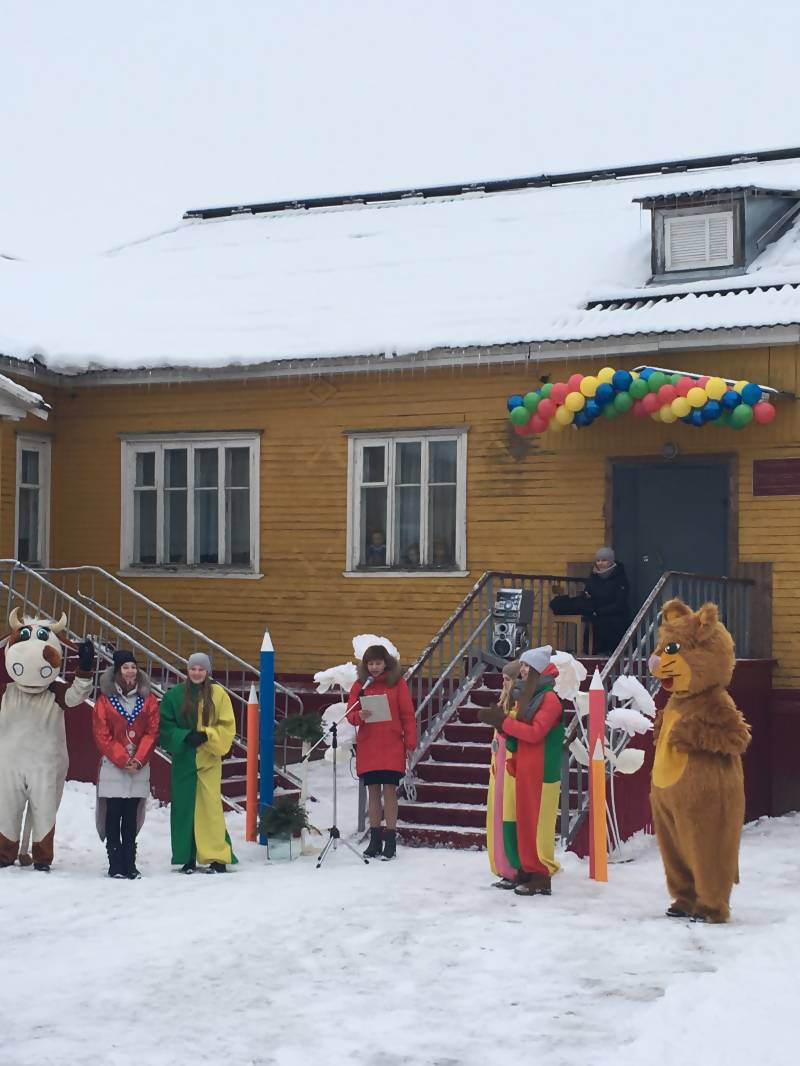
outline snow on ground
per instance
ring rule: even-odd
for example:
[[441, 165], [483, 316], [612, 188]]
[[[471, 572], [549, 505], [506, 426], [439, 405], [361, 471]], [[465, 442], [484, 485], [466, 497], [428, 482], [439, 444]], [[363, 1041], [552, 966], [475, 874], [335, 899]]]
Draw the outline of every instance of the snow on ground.
[[[93, 787], [74, 783], [67, 786], [59, 820], [56, 865], [49, 877], [16, 867], [0, 872], [0, 922], [3, 962], [3, 1066], [149, 1066], [231, 1062], [241, 1066], [339, 1066], [474, 1066], [527, 1060], [545, 1066], [620, 1066], [657, 1060], [661, 1066], [731, 1066], [758, 1061], [765, 1066], [785, 1062], [792, 1037], [794, 984], [800, 963], [800, 920], [795, 906], [800, 873], [800, 815], [748, 826], [742, 848], [742, 884], [734, 893], [734, 920], [727, 928], [688, 924], [663, 918], [666, 897], [657, 851], [650, 841], [640, 843], [636, 861], [611, 867], [609, 885], [590, 883], [585, 863], [568, 854], [552, 898], [523, 899], [492, 889], [485, 854], [404, 848], [396, 862], [363, 864], [342, 847], [316, 871], [314, 858], [268, 865], [261, 847], [244, 843], [241, 816], [228, 819], [240, 864], [229, 876], [183, 876], [169, 868], [168, 809], [151, 809], [140, 839], [141, 882], [106, 880], [103, 850], [93, 830]], [[356, 789], [345, 766], [340, 767], [340, 822], [344, 830], [354, 823]], [[312, 791], [329, 792], [330, 765], [312, 766]], [[312, 821], [327, 825], [326, 801], [312, 807]]]

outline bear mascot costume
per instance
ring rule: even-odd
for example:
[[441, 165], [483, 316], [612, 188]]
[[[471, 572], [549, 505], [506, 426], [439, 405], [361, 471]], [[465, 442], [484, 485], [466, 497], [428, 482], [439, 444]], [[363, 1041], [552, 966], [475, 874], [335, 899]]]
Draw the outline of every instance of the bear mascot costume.
[[[56, 622], [42, 618], [20, 619], [16, 607], [8, 618], [11, 630], [5, 649], [5, 665], [10, 680], [4, 687], [0, 704], [0, 867], [12, 866], [18, 858], [21, 865], [48, 872], [53, 861], [55, 824], [68, 767], [64, 711], [84, 702], [91, 694], [94, 651], [91, 641], [84, 641], [78, 648], [79, 668], [71, 685], [65, 690], [55, 683], [63, 663], [62, 641], [68, 643], [64, 637], [59, 638], [67, 623], [66, 615]], [[32, 856], [27, 853], [27, 828], [33, 832]], [[25, 830], [20, 831], [26, 806]]]
[[729, 921], [729, 901], [733, 884], [738, 882], [738, 854], [745, 807], [742, 755], [750, 741], [750, 728], [725, 689], [731, 680], [735, 663], [733, 638], [719, 619], [716, 605], [708, 603], [695, 612], [678, 598], [664, 604], [657, 646], [648, 666], [670, 697], [654, 725], [655, 754], [650, 797], [655, 830], [672, 900], [667, 916], [717, 923]]

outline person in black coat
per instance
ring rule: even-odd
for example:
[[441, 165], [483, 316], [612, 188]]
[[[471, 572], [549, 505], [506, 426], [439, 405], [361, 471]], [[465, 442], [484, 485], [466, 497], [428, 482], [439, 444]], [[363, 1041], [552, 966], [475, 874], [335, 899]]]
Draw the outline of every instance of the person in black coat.
[[555, 615], [572, 614], [581, 614], [592, 622], [595, 654], [609, 655], [616, 649], [631, 621], [629, 602], [629, 585], [623, 564], [616, 561], [613, 549], [601, 546], [595, 554], [595, 564], [581, 594], [575, 597], [558, 596], [549, 604]]

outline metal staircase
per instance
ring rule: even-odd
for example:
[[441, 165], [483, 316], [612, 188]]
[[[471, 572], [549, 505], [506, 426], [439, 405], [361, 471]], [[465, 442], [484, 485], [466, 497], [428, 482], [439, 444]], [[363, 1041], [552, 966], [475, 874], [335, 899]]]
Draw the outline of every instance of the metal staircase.
[[[479, 707], [496, 701], [499, 690], [499, 670], [505, 662], [491, 653], [492, 606], [499, 587], [531, 589], [535, 600], [530, 645], [554, 644], [555, 620], [549, 612], [549, 602], [556, 590], [575, 596], [584, 584], [579, 578], [486, 571], [405, 675], [417, 710], [418, 744], [411, 758], [400, 804], [400, 826], [405, 842], [466, 847], [481, 846], [485, 837], [485, 803], [492, 730], [477, 719]], [[733, 634], [740, 656], [748, 656], [750, 645], [749, 619], [752, 581], [670, 572], [663, 574], [630, 625], [617, 649], [605, 662], [597, 661], [607, 693], [620, 674], [632, 675], [652, 690], [655, 686], [647, 671], [647, 662], [655, 647], [660, 609], [667, 600], [678, 595], [695, 608], [708, 600], [718, 603], [721, 617]], [[588, 809], [588, 771], [577, 762], [567, 747], [584, 729], [576, 709], [569, 706], [562, 778], [562, 802], [559, 833], [565, 845], [574, 842]], [[609, 733], [609, 742], [618, 755], [631, 738], [618, 729]]]
[[[77, 642], [91, 635], [97, 652], [95, 687], [100, 672], [110, 664], [116, 647], [125, 647], [135, 652], [141, 668], [149, 674], [157, 694], [185, 680], [186, 660], [194, 650], [207, 650], [213, 659], [214, 679], [229, 691], [238, 728], [232, 752], [223, 765], [223, 790], [227, 804], [234, 810], [243, 810], [247, 738], [247, 700], [251, 684], [259, 685], [259, 669], [103, 569], [91, 566], [33, 569], [13, 559], [0, 560], [0, 600], [6, 616], [17, 606], [21, 613], [51, 618], [67, 615], [66, 637]], [[303, 712], [303, 702], [291, 689], [275, 681], [275, 718]], [[289, 788], [299, 787], [301, 781], [284, 766], [274, 768]], [[169, 760], [167, 753], [160, 752], [160, 757]]]

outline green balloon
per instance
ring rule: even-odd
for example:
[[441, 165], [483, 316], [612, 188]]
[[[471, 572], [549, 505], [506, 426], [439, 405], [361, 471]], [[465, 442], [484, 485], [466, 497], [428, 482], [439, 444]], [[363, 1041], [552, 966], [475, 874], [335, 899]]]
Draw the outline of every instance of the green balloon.
[[749, 404], [741, 403], [731, 412], [730, 419], [730, 423], [733, 428], [738, 429], [744, 428], [747, 424], [753, 420], [753, 409]]
[[540, 401], [540, 395], [536, 390], [528, 393], [524, 396], [523, 403], [526, 410], [531, 413], [535, 412]]
[[547, 383], [542, 386], [540, 391], [540, 395], [544, 398], [549, 397], [553, 387], [553, 383]]
[[660, 371], [656, 371], [647, 379], [647, 385], [650, 392], [657, 392], [661, 387], [669, 382], [667, 375]]
[[530, 412], [525, 405], [514, 407], [510, 413], [510, 420], [515, 425], [525, 425], [529, 420], [530, 416]]
[[603, 416], [609, 419], [616, 417], [619, 413], [618, 409], [615, 406], [614, 402], [603, 405], [602, 412]]
[[669, 376], [669, 383], [674, 386], [678, 384], [682, 377], [682, 375], [678, 373], [675, 373]]
[[639, 378], [632, 381], [629, 391], [629, 394], [635, 399], [641, 399], [649, 392], [648, 383], [644, 380]]
[[633, 405], [634, 401], [629, 392], [620, 392], [615, 397], [613, 401], [613, 406], [617, 412], [622, 413], [630, 410]]

